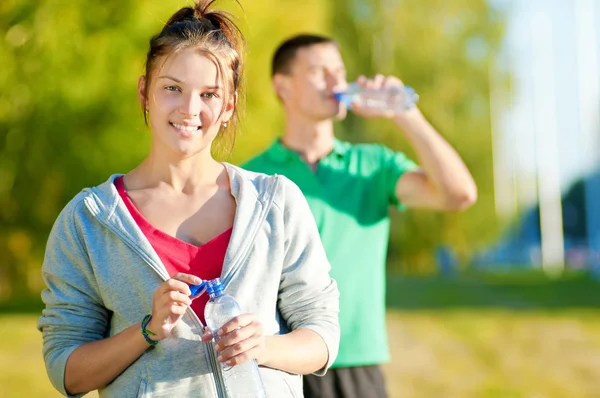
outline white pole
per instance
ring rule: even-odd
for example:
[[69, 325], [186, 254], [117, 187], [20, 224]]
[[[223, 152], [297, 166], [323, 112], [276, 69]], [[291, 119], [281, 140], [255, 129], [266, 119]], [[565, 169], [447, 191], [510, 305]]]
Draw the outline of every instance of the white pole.
[[[496, 217], [502, 224], [508, 221], [519, 212], [519, 178], [517, 161], [518, 155], [517, 145], [522, 145], [517, 130], [522, 129], [522, 122], [517, 123], [520, 114], [515, 107], [515, 91], [511, 83], [507, 92], [498, 80], [496, 66], [490, 62], [488, 69], [488, 78], [490, 89], [490, 96], [489, 100], [492, 142], [492, 155], [494, 186], [494, 193]], [[515, 66], [513, 54], [514, 50], [511, 40], [515, 40], [509, 35], [504, 38], [503, 49], [497, 59], [497, 64], [504, 68], [514, 70]], [[491, 5], [497, 7], [503, 7], [503, 12], [507, 12], [509, 20], [514, 21], [517, 16], [515, 3], [509, 5], [505, 0], [488, 0]]]
[[[600, 103], [598, 69], [598, 56], [596, 36], [596, 0], [575, 0], [574, 7], [576, 36], [577, 66], [580, 134], [582, 146], [581, 151], [586, 171], [593, 170], [598, 166], [598, 152], [600, 148], [598, 137], [599, 120], [598, 107]], [[597, 205], [600, 194], [600, 189], [594, 181], [589, 179], [585, 185], [586, 209], [585, 207], [587, 226], [588, 248], [590, 252], [596, 254], [600, 253], [600, 210]], [[592, 263], [596, 275], [600, 275], [596, 255], [591, 255]]]
[[547, 8], [539, 4], [532, 9], [531, 20], [532, 47], [533, 53], [533, 80], [534, 126], [536, 141], [536, 165], [538, 177], [538, 188], [540, 208], [540, 220], [542, 265], [547, 274], [553, 276], [559, 275], [564, 270], [564, 244], [559, 167], [559, 161], [557, 145], [557, 124], [556, 115], [557, 111], [554, 87], [556, 80], [553, 64], [553, 26], [551, 17]]
[[488, 71], [488, 77], [490, 88], [490, 96], [489, 100], [492, 141], [492, 154], [494, 186], [495, 208], [497, 219], [503, 221], [507, 220], [516, 213], [515, 170], [514, 158], [515, 156], [514, 152], [506, 150], [507, 144], [507, 140], [513, 140], [513, 136], [504, 134], [506, 110], [513, 107], [506, 100], [498, 86], [494, 66], [490, 63]]

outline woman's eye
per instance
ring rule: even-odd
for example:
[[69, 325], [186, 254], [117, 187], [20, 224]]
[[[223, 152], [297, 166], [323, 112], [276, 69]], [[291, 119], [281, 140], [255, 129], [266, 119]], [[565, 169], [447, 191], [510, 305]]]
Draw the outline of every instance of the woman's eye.
[[180, 91], [178, 87], [176, 86], [167, 86], [164, 88], [168, 91]]
[[215, 93], [210, 92], [208, 93], [204, 93], [203, 96], [207, 98], [217, 98], [217, 94]]

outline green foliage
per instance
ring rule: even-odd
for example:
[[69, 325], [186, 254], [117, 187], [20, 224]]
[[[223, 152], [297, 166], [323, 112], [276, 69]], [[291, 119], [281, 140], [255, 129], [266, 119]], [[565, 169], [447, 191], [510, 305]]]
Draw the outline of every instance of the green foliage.
[[[0, 52], [3, 56], [0, 85], [0, 299], [39, 290], [41, 286], [39, 271], [45, 243], [52, 224], [65, 203], [84, 187], [101, 183], [112, 173], [124, 173], [137, 165], [149, 150], [149, 136], [137, 98], [137, 78], [143, 71], [150, 36], [158, 32], [171, 14], [189, 1], [179, 2], [119, 0], [66, 2], [53, 0], [9, 1], [0, 2]], [[277, 130], [272, 122], [278, 106], [272, 93], [268, 73], [268, 59], [277, 42], [296, 29], [321, 30], [325, 19], [317, 1], [308, 1], [301, 9], [292, 1], [265, 0], [259, 3], [245, 2], [244, 11], [232, 1], [217, 2], [218, 7], [222, 6], [239, 17], [239, 23], [248, 40], [249, 55], [246, 79], [250, 90], [247, 121], [244, 130], [254, 132], [250, 135], [242, 134], [237, 144], [255, 151], [264, 146], [269, 135], [260, 133], [266, 128], [273, 137]], [[265, 9], [278, 11], [265, 13]]]
[[[140, 161], [148, 146], [148, 138], [143, 126], [140, 107], [136, 100], [136, 80], [143, 68], [144, 54], [150, 34], [159, 28], [161, 20], [156, 15], [165, 16], [173, 7], [166, 7], [159, 2], [145, 8], [137, 1], [67, 2], [45, 0], [37, 2], [3, 2], [0, 12], [0, 51], [3, 55], [3, 72], [0, 77], [0, 224], [0, 256], [3, 260], [3, 271], [8, 274], [11, 290], [15, 294], [39, 287], [39, 268], [41, 256], [49, 230], [59, 211], [74, 194], [85, 186], [102, 182], [110, 173], [126, 171]], [[0, 296], [7, 296], [10, 292], [7, 284], [0, 286]]]
[[[60, 210], [81, 188], [103, 182], [110, 174], [127, 172], [141, 161], [149, 148], [149, 137], [136, 93], [137, 79], [143, 69], [149, 39], [175, 10], [189, 1], [180, 2], [119, 0], [65, 2], [54, 0], [3, 0], [0, 4], [0, 51], [2, 55], [0, 81], [0, 300], [41, 290], [40, 264], [49, 230]], [[317, 32], [334, 35], [339, 40], [351, 74], [394, 73], [420, 91], [422, 109], [464, 156], [479, 183], [480, 199], [478, 206], [463, 215], [439, 215], [426, 212], [410, 212], [395, 223], [391, 248], [395, 259], [399, 249], [407, 263], [426, 263], [431, 248], [443, 241], [467, 252], [467, 245], [488, 239], [494, 228], [485, 220], [493, 214], [487, 72], [501, 36], [501, 26], [483, 1], [404, 0], [399, 2], [332, 0], [328, 2], [314, 0], [242, 1], [243, 11], [232, 1], [216, 2], [236, 14], [248, 41], [246, 114], [234, 153], [226, 159], [237, 164], [267, 147], [282, 131], [282, 113], [270, 83], [270, 58], [276, 46], [287, 37], [298, 32]], [[400, 150], [408, 149], [403, 139], [385, 123], [369, 123], [350, 117], [338, 130], [343, 137], [355, 141], [378, 141]]]

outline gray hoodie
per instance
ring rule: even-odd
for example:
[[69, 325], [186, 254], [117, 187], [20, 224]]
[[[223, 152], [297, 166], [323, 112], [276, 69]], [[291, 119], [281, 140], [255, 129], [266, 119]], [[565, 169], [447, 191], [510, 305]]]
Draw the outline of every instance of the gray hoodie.
[[[152, 311], [152, 293], [169, 275], [155, 252], [131, 216], [113, 184], [116, 174], [106, 182], [81, 192], [63, 209], [51, 231], [42, 270], [47, 288], [41, 293], [45, 306], [37, 327], [43, 334], [43, 354], [50, 379], [57, 390], [66, 395], [64, 384], [65, 365], [69, 356], [79, 345], [111, 336], [142, 320], [144, 315]], [[253, 173], [225, 163], [237, 207], [231, 239], [226, 254], [221, 277], [227, 293], [236, 298], [245, 312], [257, 314], [266, 335], [283, 334], [298, 328], [312, 329], [324, 339], [329, 353], [328, 364], [316, 374], [323, 374], [336, 358], [339, 343], [338, 292], [335, 282], [329, 275], [329, 265], [309, 208], [299, 188], [285, 177]], [[225, 397], [221, 374], [212, 345], [200, 342], [204, 327], [192, 309], [188, 309], [169, 337], [147, 351], [106, 387], [100, 390], [100, 397]], [[261, 367], [261, 375], [269, 397], [302, 397], [301, 376]]]

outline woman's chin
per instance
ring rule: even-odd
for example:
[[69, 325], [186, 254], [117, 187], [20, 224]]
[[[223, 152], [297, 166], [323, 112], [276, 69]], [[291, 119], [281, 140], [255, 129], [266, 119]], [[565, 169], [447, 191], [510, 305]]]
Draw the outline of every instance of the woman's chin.
[[155, 144], [156, 149], [174, 154], [181, 157], [186, 158], [197, 154], [206, 151], [210, 152], [210, 148], [216, 135], [206, 135], [202, 129], [195, 133], [188, 136], [188, 134], [180, 134], [178, 130], [173, 128], [170, 132], [170, 134], [158, 134], [154, 135]]

